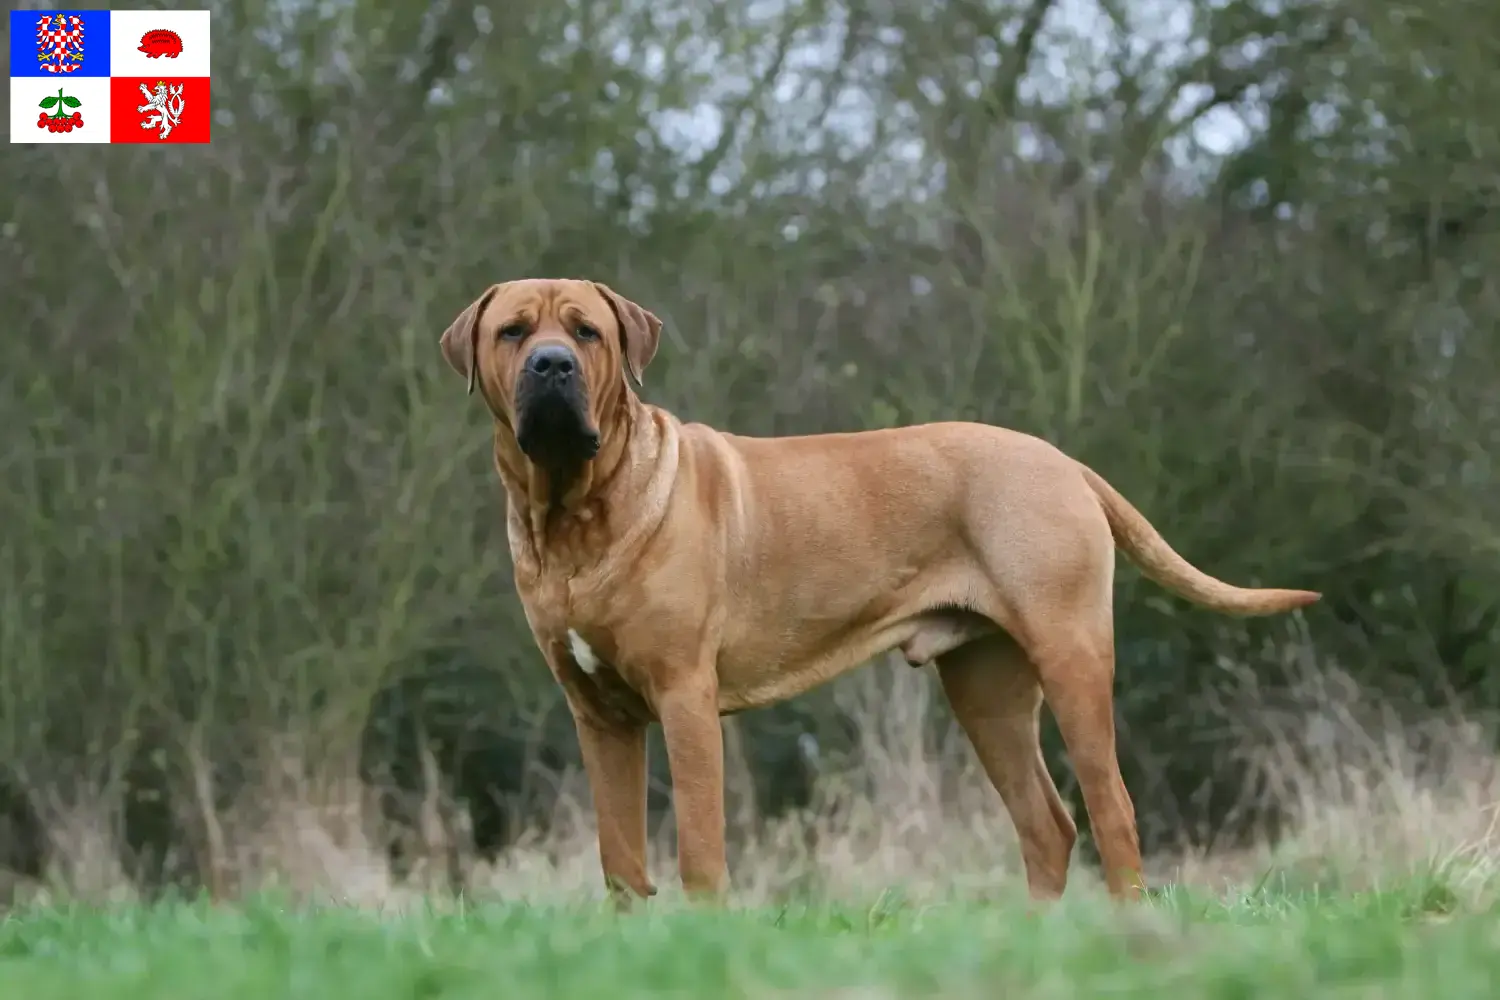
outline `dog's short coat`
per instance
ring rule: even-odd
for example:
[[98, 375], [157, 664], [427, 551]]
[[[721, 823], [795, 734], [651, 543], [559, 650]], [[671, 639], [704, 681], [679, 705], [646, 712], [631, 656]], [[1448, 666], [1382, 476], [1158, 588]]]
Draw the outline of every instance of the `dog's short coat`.
[[1077, 832], [1039, 753], [1038, 713], [1044, 698], [1054, 713], [1078, 778], [1112, 894], [1124, 896], [1142, 888], [1137, 826], [1114, 749], [1112, 586], [1116, 546], [1124, 550], [1152, 580], [1196, 603], [1227, 614], [1265, 615], [1317, 601], [1313, 591], [1236, 588], [1199, 571], [1173, 551], [1142, 515], [1097, 474], [1036, 437], [981, 424], [950, 422], [858, 433], [752, 439], [682, 422], [632, 391], [657, 350], [659, 319], [598, 282], [536, 279], [494, 285], [460, 314], [440, 339], [445, 359], [481, 393], [494, 419], [494, 460], [508, 498], [507, 526], [517, 588], [532, 632], [572, 711], [597, 813], [600, 856], [606, 882], [619, 902], [655, 893], [646, 868], [646, 725], [661, 722], [674, 788], [681, 878], [688, 892], [716, 895], [727, 889], [721, 715], [789, 699], [893, 648], [914, 664], [935, 663], [945, 694], [1017, 827], [1030, 892], [1040, 898], [1062, 893]]

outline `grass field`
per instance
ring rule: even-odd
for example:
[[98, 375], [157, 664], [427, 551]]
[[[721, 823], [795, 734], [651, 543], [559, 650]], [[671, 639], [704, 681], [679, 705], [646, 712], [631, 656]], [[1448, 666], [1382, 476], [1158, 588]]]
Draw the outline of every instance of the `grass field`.
[[1063, 902], [1034, 907], [1023, 897], [1013, 827], [975, 760], [948, 747], [924, 745], [921, 678], [904, 666], [886, 675], [905, 689], [871, 698], [883, 711], [865, 711], [858, 780], [845, 794], [835, 782], [817, 810], [762, 826], [733, 856], [734, 902], [725, 910], [691, 909], [677, 895], [672, 845], [653, 839], [650, 868], [664, 894], [630, 916], [604, 910], [594, 829], [579, 776], [557, 788], [558, 820], [493, 860], [470, 859], [464, 878], [474, 901], [459, 905], [434, 882], [395, 878], [380, 845], [346, 820], [350, 810], [290, 800], [256, 824], [223, 824], [242, 852], [231, 903], [142, 903], [106, 821], [83, 808], [51, 830], [58, 857], [45, 877], [1, 897], [0, 1000], [419, 1000], [642, 997], [873, 1000], [896, 998], [1207, 998], [1489, 998], [1500, 990], [1500, 765], [1489, 730], [1437, 724], [1423, 743], [1392, 725], [1367, 724], [1337, 701], [1314, 702], [1321, 725], [1334, 721], [1336, 740], [1288, 737], [1271, 745], [1265, 771], [1296, 818], [1275, 842], [1156, 858], [1147, 869], [1151, 884], [1175, 886], [1136, 906], [1109, 904], [1080, 849]]
[[1500, 908], [1463, 904], [1440, 878], [1377, 891], [1340, 894], [1267, 885], [1229, 899], [1170, 892], [1125, 912], [1088, 893], [1039, 910], [1020, 900], [914, 906], [888, 896], [867, 907], [788, 906], [711, 912], [668, 903], [620, 917], [593, 906], [570, 908], [495, 905], [388, 915], [343, 908], [291, 909], [265, 897], [234, 908], [192, 903], [116, 909], [38, 909], [11, 915], [0, 927], [0, 997], [30, 1000], [208, 1000], [460, 998], [797, 997], [1159, 997], [1165, 988], [1178, 998], [1415, 997], [1431, 1000], [1490, 997], [1500, 973]]

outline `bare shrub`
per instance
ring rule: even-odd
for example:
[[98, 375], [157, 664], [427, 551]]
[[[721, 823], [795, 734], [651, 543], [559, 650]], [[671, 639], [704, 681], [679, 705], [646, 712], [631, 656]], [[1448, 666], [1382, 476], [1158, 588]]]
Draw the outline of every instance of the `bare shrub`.
[[36, 796], [38, 812], [43, 821], [48, 843], [48, 860], [40, 886], [30, 887], [35, 902], [73, 901], [98, 904], [129, 902], [137, 898], [136, 886], [127, 875], [120, 832], [120, 803], [117, 796], [98, 789], [80, 789], [69, 795], [47, 792]]
[[1176, 872], [1184, 881], [1223, 885], [1243, 884], [1272, 872], [1299, 882], [1364, 886], [1433, 875], [1477, 891], [1493, 887], [1500, 850], [1495, 811], [1500, 807], [1500, 757], [1496, 756], [1494, 724], [1451, 703], [1437, 708], [1390, 690], [1363, 684], [1337, 664], [1321, 662], [1305, 644], [1280, 651], [1292, 682], [1285, 689], [1263, 690], [1251, 668], [1241, 667], [1234, 692], [1219, 707], [1238, 730], [1237, 746], [1263, 802], [1281, 807], [1287, 818], [1281, 833], [1251, 849], [1177, 858]]
[[[1288, 819], [1278, 836], [1244, 849], [1178, 852], [1152, 859], [1152, 880], [1241, 893], [1273, 877], [1303, 887], [1371, 887], [1434, 875], [1473, 899], [1492, 891], [1500, 865], [1495, 806], [1500, 802], [1500, 769], [1488, 727], [1453, 710], [1427, 709], [1366, 688], [1304, 647], [1280, 652], [1297, 683], [1273, 693], [1260, 692], [1248, 667], [1239, 670], [1239, 683], [1213, 707], [1236, 727], [1256, 794], [1279, 805]], [[964, 736], [937, 703], [942, 697], [933, 674], [889, 659], [835, 683], [832, 699], [859, 734], [851, 752], [828, 762], [809, 808], [733, 832], [742, 838], [734, 875], [737, 901], [746, 905], [807, 898], [866, 902], [893, 894], [913, 902], [1024, 892], [1013, 827]], [[222, 841], [225, 895], [272, 889], [311, 901], [385, 909], [439, 903], [457, 887], [473, 898], [556, 903], [603, 898], [588, 785], [576, 768], [557, 775], [552, 813], [490, 862], [442, 839], [464, 833], [452, 801], [431, 806], [447, 816], [422, 865], [398, 880], [389, 865], [372, 791], [350, 776], [342, 781], [313, 780], [298, 746], [269, 740], [256, 766], [261, 776], [213, 818]], [[47, 825], [51, 861], [43, 884], [17, 890], [18, 898], [120, 901], [139, 897], [121, 859], [117, 802], [95, 796], [36, 796]], [[649, 862], [664, 904], [678, 897], [669, 815], [653, 833]], [[1075, 865], [1073, 891], [1097, 891], [1095, 875]], [[456, 881], [443, 871], [452, 847], [464, 869]]]

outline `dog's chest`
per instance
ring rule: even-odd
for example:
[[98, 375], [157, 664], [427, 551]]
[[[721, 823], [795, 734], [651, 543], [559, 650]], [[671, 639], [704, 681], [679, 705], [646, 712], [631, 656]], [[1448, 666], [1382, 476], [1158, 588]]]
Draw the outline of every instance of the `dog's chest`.
[[642, 721], [650, 721], [654, 716], [629, 648], [620, 644], [624, 634], [610, 624], [591, 600], [578, 600], [579, 594], [565, 583], [544, 589], [521, 588], [536, 639], [542, 648], [551, 650], [550, 659], [559, 680], [610, 714]]
[[583, 676], [579, 686], [598, 706], [616, 714], [640, 721], [654, 720], [655, 715], [645, 691], [627, 663], [622, 667], [619, 654], [607, 634], [603, 635], [596, 629], [570, 628], [565, 630], [565, 644], [569, 654]]
[[566, 633], [568, 647], [571, 652], [576, 663], [585, 674], [591, 676], [595, 676], [603, 664], [594, 651], [575, 629], [569, 628]]
[[618, 675], [627, 679], [630, 675], [630, 662], [628, 651], [619, 646], [612, 631], [592, 622], [575, 622], [562, 623], [560, 631], [561, 644], [583, 675], [598, 684], [603, 682], [607, 675]]

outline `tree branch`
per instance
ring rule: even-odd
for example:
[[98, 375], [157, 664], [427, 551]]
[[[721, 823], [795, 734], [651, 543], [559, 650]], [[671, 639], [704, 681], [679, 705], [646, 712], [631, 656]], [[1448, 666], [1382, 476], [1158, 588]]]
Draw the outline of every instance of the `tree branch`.
[[802, 17], [790, 17], [777, 40], [770, 67], [755, 82], [736, 105], [735, 110], [726, 117], [726, 124], [713, 148], [698, 161], [694, 168], [696, 177], [695, 186], [701, 196], [712, 177], [738, 143], [747, 127], [753, 127], [759, 118], [759, 107], [779, 79], [797, 32], [804, 26], [806, 15], [805, 10]]

